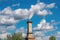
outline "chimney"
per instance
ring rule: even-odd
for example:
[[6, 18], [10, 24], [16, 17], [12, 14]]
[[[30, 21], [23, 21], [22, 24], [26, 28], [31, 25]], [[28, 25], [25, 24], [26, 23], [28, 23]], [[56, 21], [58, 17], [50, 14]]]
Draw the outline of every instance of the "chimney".
[[27, 31], [28, 33], [32, 33], [32, 23], [33, 22], [29, 21], [27, 23]]
[[27, 23], [27, 35], [25, 39], [26, 40], [35, 40], [35, 37], [33, 36], [32, 29], [32, 23], [33, 22], [29, 21]]

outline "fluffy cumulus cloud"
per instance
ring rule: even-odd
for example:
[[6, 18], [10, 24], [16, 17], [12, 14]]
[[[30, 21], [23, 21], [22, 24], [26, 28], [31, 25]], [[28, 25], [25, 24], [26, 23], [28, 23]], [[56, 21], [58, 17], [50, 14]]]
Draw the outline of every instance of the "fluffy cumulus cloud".
[[60, 38], [60, 31], [57, 31], [56, 34], [55, 34], [57, 38]]
[[36, 34], [35, 35], [35, 40], [49, 40], [50, 36], [46, 36], [44, 32], [40, 31], [36, 33], [35, 31]]
[[4, 8], [1, 12], [0, 14], [3, 15], [7, 16], [12, 17], [16, 20], [27, 19], [28, 17], [32, 18], [29, 16], [33, 14], [31, 13], [30, 13], [28, 9], [19, 9], [21, 8], [14, 10], [12, 10], [11, 7], [6, 7], [8, 8]]
[[49, 8], [53, 8], [55, 5], [55, 3], [52, 3], [46, 6]]
[[[48, 4], [42, 3], [41, 2], [34, 5], [31, 5], [31, 7], [28, 11], [28, 9], [21, 9], [21, 8], [13, 10], [10, 6], [9, 8], [9, 6], [0, 11], [0, 23], [1, 29], [0, 27], [1, 32], [6, 33], [4, 32], [8, 32], [5, 30], [14, 30], [16, 28], [15, 25], [19, 20], [23, 20], [30, 19], [32, 18], [34, 14], [41, 16], [45, 16], [49, 14], [53, 14], [52, 13], [49, 9], [54, 8], [55, 7], [55, 3]], [[42, 30], [48, 29], [46, 30], [50, 29], [48, 30], [53, 29], [53, 26], [48, 23], [47, 24], [45, 20], [42, 20], [40, 23], [40, 25], [39, 23], [37, 29], [44, 29]], [[19, 6], [19, 4], [15, 4], [12, 6]], [[22, 27], [21, 31], [23, 29]], [[3, 27], [2, 28], [2, 26], [3, 26]], [[43, 28], [43, 26], [44, 26], [44, 27]], [[17, 31], [18, 33], [18, 30]], [[24, 33], [24, 35], [25, 35], [25, 34]]]
[[[35, 36], [35, 40], [49, 40], [50, 36], [45, 36], [47, 35], [42, 34], [43, 36]], [[40, 35], [41, 35], [41, 34], [40, 34]]]
[[51, 30], [55, 29], [55, 27], [49, 23], [45, 21], [47, 20], [43, 19], [42, 20], [37, 26], [37, 27], [34, 28], [34, 30], [43, 30], [41, 31], [45, 30], [43, 31], [47, 30]]
[[40, 16], [46, 16], [48, 14], [52, 14], [52, 12], [48, 9], [53, 8], [55, 7], [55, 3], [48, 4], [42, 3], [38, 3], [34, 5], [31, 5], [31, 7], [28, 11], [28, 9], [21, 9], [21, 8], [13, 10], [12, 9], [11, 7], [4, 8], [0, 13], [2, 14], [0, 15], [8, 15], [14, 17], [14, 18], [19, 20], [20, 19], [28, 19], [29, 18], [30, 20], [35, 13]]
[[13, 17], [6, 16], [0, 15], [0, 25], [12, 25], [16, 23], [16, 22]]
[[55, 7], [55, 3], [47, 4], [43, 3], [39, 3], [35, 5], [31, 5], [30, 12], [35, 13], [40, 16], [45, 16], [49, 14], [53, 14], [52, 13], [49, 9], [54, 8]]
[[35, 34], [34, 35], [37, 37], [41, 37], [45, 36], [44, 32], [40, 31], [39, 32], [37, 31], [33, 33]]
[[5, 33], [7, 31], [5, 27], [4, 26], [0, 26], [0, 33]]
[[14, 18], [17, 19], [27, 19], [29, 14], [27, 9], [16, 9], [14, 12]]
[[35, 30], [34, 34], [36, 38], [36, 40], [41, 40], [39, 39], [44, 40], [49, 40], [50, 35], [49, 37], [49, 35], [47, 36], [46, 37], [46, 33], [48, 33], [48, 31], [52, 31], [57, 28], [55, 27], [54, 26], [50, 24], [50, 21], [49, 23], [45, 21], [47, 20], [43, 19], [41, 21], [37, 26], [37, 27], [32, 28]]
[[7, 33], [0, 34], [0, 38], [3, 40], [8, 37], [6, 36], [8, 35], [12, 35], [10, 33], [6, 32]]
[[34, 40], [49, 40], [49, 37], [51, 36], [45, 36], [43, 37], [36, 37], [36, 39]]

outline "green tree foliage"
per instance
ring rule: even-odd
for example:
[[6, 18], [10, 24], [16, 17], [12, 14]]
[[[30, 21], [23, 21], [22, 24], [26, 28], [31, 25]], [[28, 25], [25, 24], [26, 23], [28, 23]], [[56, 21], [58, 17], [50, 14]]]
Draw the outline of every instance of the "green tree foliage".
[[15, 32], [12, 37], [12, 40], [19, 40], [19, 38], [17, 34]]
[[1, 40], [1, 37], [0, 39]]
[[8, 40], [24, 40], [23, 36], [22, 38], [22, 33], [14, 33], [11, 38], [8, 34], [7, 39]]
[[52, 36], [48, 39], [51, 40], [56, 40], [56, 37], [54, 36]]

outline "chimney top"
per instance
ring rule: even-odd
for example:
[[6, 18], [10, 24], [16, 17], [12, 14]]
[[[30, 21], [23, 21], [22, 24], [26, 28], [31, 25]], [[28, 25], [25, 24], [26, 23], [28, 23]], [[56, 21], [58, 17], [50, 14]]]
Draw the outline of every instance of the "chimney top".
[[33, 22], [29, 20], [28, 22], [27, 20], [27, 23], [31, 23]]

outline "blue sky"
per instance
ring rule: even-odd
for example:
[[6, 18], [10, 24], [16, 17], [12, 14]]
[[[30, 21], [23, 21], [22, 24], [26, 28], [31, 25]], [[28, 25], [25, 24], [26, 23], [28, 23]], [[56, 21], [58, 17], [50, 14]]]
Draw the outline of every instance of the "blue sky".
[[[60, 37], [60, 27], [59, 26], [60, 26], [60, 4], [59, 3], [60, 3], [60, 0], [39, 0], [39, 3], [37, 3], [38, 0], [0, 0], [0, 29], [1, 31], [0, 31], [0, 34], [1, 36], [0, 36], [0, 39], [3, 35], [5, 36], [3, 38], [5, 38], [6, 35], [8, 34], [13, 34], [14, 32], [23, 32], [25, 36], [25, 33], [27, 28], [27, 23], [26, 23], [28, 21], [29, 18], [34, 23], [32, 24], [33, 25], [33, 29], [34, 31], [33, 31], [35, 36], [36, 36], [36, 40], [42, 40], [45, 39], [48, 40], [49, 37], [52, 35], [56, 36], [57, 40], [59, 40], [59, 37]], [[44, 37], [48, 37], [48, 38], [44, 38]], [[37, 35], [37, 34], [40, 34], [40, 35]], [[28, 16], [30, 17], [28, 18]], [[38, 36], [38, 38], [37, 37]], [[37, 35], [37, 36], [36, 35]]]

